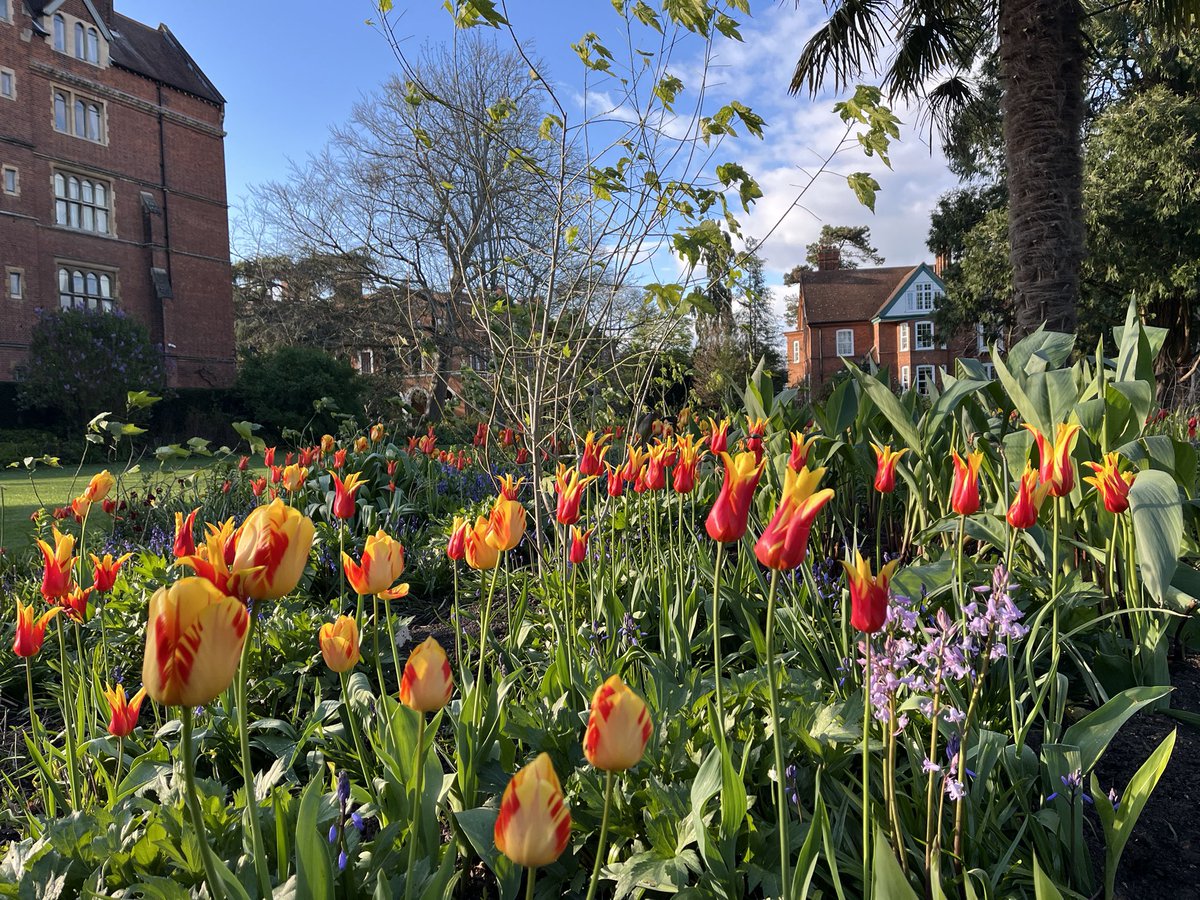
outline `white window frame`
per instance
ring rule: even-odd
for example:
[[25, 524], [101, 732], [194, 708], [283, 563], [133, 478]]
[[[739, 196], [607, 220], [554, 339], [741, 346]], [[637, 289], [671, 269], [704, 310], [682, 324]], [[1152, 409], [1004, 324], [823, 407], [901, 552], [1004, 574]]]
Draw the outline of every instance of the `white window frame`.
[[117, 270], [60, 260], [56, 265], [56, 275], [59, 297], [59, 308], [64, 309], [84, 309], [109, 313], [118, 309], [119, 283]]
[[910, 387], [911, 383], [910, 378], [910, 366], [906, 365], [901, 367], [900, 374], [900, 386], [903, 391], [907, 391]]
[[[108, 145], [107, 123], [107, 106], [106, 102], [58, 85], [51, 85], [51, 98], [52, 126], [55, 131], [93, 143], [104, 145]], [[60, 128], [58, 108], [60, 94], [65, 105], [62, 125], [66, 126]], [[81, 112], [83, 117], [82, 127], [78, 120]]]
[[358, 362], [358, 370], [361, 375], [373, 375], [375, 370], [374, 364], [373, 349], [360, 349], [357, 356]]
[[[14, 101], [17, 99], [16, 74], [11, 68], [0, 66], [0, 98]], [[8, 89], [5, 93], [4, 82], [7, 81]]]
[[797, 364], [801, 362], [801, 344], [800, 339], [797, 338], [792, 340], [792, 362]]
[[[835, 333], [835, 352], [838, 357], [854, 357], [854, 333], [853, 329], [838, 329]], [[842, 349], [848, 346], [848, 349]]]
[[[932, 320], [922, 320], [914, 323], [914, 348], [918, 351], [925, 351], [934, 350], [936, 346], [934, 328]], [[921, 336], [921, 329], [923, 325], [929, 325], [929, 339], [927, 344], [923, 342]]]
[[[5, 270], [5, 289], [9, 298], [15, 300], [20, 300], [24, 298], [24, 269], [10, 267]], [[14, 284], [16, 288], [14, 291]]]
[[988, 380], [995, 380], [995, 368], [993, 364], [989, 362], [986, 362], [982, 364], [984, 373]]
[[[113, 236], [113, 185], [107, 180], [67, 170], [55, 168], [52, 172], [52, 192], [55, 202], [54, 221], [56, 226], [93, 234]], [[96, 200], [103, 193], [103, 201]], [[90, 218], [91, 227], [86, 224]], [[61, 181], [62, 187], [61, 193], [59, 187]]]
[[918, 365], [916, 368], [916, 379], [914, 384], [917, 390], [920, 395], [926, 397], [930, 396], [935, 385], [937, 369], [932, 365]]
[[935, 308], [935, 295], [933, 283], [928, 282], [920, 282], [914, 286], [914, 309], [920, 312], [932, 312]]
[[[0, 170], [0, 189], [5, 194], [11, 196], [20, 196], [20, 173], [16, 166], [4, 165]], [[9, 188], [10, 179], [12, 183], [12, 189]]]
[[910, 350], [910, 329], [909, 325], [906, 321], [898, 326], [898, 350], [902, 352], [906, 352]]

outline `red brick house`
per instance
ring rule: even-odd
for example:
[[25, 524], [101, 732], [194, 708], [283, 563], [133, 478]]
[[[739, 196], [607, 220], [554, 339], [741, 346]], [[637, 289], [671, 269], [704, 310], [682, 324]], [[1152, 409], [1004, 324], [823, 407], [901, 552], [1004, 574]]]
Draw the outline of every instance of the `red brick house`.
[[229, 385], [235, 374], [233, 312], [223, 140], [224, 99], [165, 25], [153, 29], [113, 11], [113, 0], [0, 0], [0, 297], [0, 381], [10, 381], [26, 355], [38, 309], [81, 308], [103, 313], [122, 312], [142, 322], [162, 349], [170, 384], [181, 388]]
[[[887, 369], [891, 383], [903, 390], [914, 388], [926, 395], [934, 384], [940, 371], [952, 371], [955, 358], [987, 356], [981, 340], [974, 336], [947, 341], [935, 332], [934, 316], [939, 300], [945, 296], [945, 285], [934, 269], [926, 265], [852, 269], [840, 269], [837, 249], [822, 251], [816, 272], [802, 272], [799, 284], [798, 320], [795, 329], [784, 333], [789, 385], [806, 386], [815, 393], [835, 374], [845, 370], [844, 358], [871, 370]], [[991, 365], [984, 363], [985, 372], [991, 375]]]

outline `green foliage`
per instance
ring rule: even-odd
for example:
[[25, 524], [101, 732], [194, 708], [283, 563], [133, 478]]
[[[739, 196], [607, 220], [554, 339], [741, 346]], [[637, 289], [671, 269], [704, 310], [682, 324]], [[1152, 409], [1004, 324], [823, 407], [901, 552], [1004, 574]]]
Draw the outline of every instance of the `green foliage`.
[[337, 431], [338, 415], [361, 416], [364, 385], [349, 363], [337, 359], [319, 350], [306, 347], [284, 347], [277, 350], [248, 357], [242, 361], [234, 394], [246, 416], [278, 435], [286, 429], [311, 435]]
[[149, 333], [139, 322], [121, 313], [107, 314], [71, 310], [41, 313], [32, 331], [28, 362], [17, 371], [20, 383], [19, 402], [27, 408], [47, 410], [61, 416], [65, 425], [80, 426], [99, 410], [124, 411], [130, 392], [143, 391], [159, 394], [165, 389], [165, 375], [159, 348], [152, 344]]

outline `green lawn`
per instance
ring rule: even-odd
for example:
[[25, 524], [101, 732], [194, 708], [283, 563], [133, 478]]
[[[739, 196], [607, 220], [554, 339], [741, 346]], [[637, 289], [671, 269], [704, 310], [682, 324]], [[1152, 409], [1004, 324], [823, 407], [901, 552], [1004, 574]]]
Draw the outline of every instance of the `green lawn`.
[[[118, 465], [87, 464], [80, 469], [75, 466], [64, 466], [58, 469], [39, 467], [34, 473], [32, 479], [25, 469], [9, 469], [0, 471], [0, 546], [18, 549], [30, 545], [30, 515], [43, 505], [48, 509], [68, 505], [72, 499], [83, 491], [91, 477], [106, 467], [119, 476], [123, 467]], [[164, 469], [184, 475], [212, 464], [212, 460], [200, 458], [166, 463]], [[159, 471], [159, 464], [152, 459], [142, 464], [142, 472]], [[140, 482], [141, 475], [133, 475]]]

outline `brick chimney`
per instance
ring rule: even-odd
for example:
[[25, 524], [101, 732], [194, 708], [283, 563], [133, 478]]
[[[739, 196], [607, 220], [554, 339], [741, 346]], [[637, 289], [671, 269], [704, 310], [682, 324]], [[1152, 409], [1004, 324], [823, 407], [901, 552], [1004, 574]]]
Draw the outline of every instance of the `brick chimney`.
[[818, 271], [836, 270], [841, 268], [840, 263], [840, 249], [835, 246], [823, 246], [818, 249], [817, 258], [817, 267]]
[[944, 277], [945, 270], [950, 263], [950, 256], [946, 251], [941, 251], [936, 254], [934, 265], [934, 273], [940, 278]]

